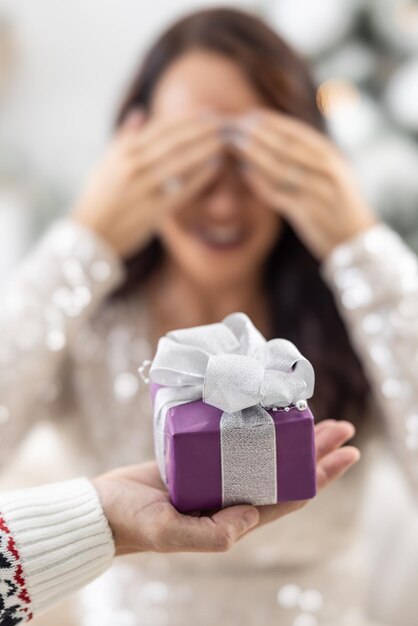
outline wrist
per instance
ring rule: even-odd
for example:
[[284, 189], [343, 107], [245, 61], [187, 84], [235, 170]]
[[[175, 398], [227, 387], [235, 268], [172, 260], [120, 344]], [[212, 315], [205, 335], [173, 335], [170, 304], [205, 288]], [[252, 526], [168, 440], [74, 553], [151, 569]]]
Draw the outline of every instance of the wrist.
[[115, 556], [120, 556], [124, 554], [128, 554], [135, 551], [127, 546], [124, 537], [125, 535], [123, 527], [123, 506], [118, 497], [123, 487], [117, 482], [105, 475], [96, 478], [91, 481], [96, 491], [105, 517], [109, 526], [112, 536], [115, 548]]
[[109, 235], [108, 229], [95, 218], [93, 211], [88, 211], [82, 208], [76, 208], [71, 211], [70, 215], [71, 219], [75, 224], [88, 231], [107, 245], [111, 249], [113, 253], [119, 257], [121, 256], [114, 243], [112, 236]]
[[109, 493], [108, 484], [108, 480], [100, 476], [99, 477], [92, 479], [91, 482], [96, 492], [105, 517], [107, 521], [112, 534], [113, 539], [115, 543], [115, 547], [117, 550], [116, 539], [115, 517], [114, 514], [115, 508], [111, 490]]
[[381, 222], [377, 217], [372, 214], [370, 214], [362, 217], [354, 222], [341, 239], [336, 242], [330, 251], [331, 253], [337, 248], [341, 245], [349, 244], [352, 241], [357, 239], [361, 237]]
[[84, 233], [84, 237], [90, 241], [90, 247], [94, 253], [89, 255], [94, 257], [94, 261], [103, 261], [108, 264], [112, 274], [117, 274], [117, 282], [121, 281], [124, 273], [123, 256], [120, 252], [112, 237], [108, 234], [107, 230], [95, 220], [76, 210], [74, 210], [69, 213], [68, 221], [80, 234]]
[[335, 237], [333, 241], [323, 248], [322, 253], [319, 258], [320, 262], [323, 263], [341, 246], [343, 246], [360, 237], [376, 226], [380, 221], [374, 214], [369, 211], [367, 211], [358, 216], [349, 223], [342, 233]]

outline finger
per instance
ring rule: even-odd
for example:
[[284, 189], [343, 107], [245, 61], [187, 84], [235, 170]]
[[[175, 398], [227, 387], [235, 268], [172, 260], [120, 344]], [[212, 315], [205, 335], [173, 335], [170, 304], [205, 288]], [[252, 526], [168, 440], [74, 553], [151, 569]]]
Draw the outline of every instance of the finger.
[[350, 422], [341, 421], [324, 428], [320, 431], [315, 433], [316, 457], [317, 461], [319, 461], [331, 452], [341, 446], [354, 436], [355, 432], [354, 426]]
[[327, 419], [321, 421], [315, 425], [315, 435], [316, 435], [322, 430], [330, 425], [337, 423], [337, 420], [333, 419]]
[[[219, 151], [219, 143], [208, 140], [186, 155], [177, 163], [166, 164], [167, 170], [163, 169], [162, 163], [158, 170], [154, 167], [150, 172], [139, 175], [131, 190], [132, 197], [142, 198], [146, 192], [158, 193], [161, 201], [156, 207], [157, 215], [154, 211], [150, 217], [151, 223], [156, 225], [166, 211], [188, 202], [192, 199], [214, 180], [223, 163], [222, 155]], [[126, 222], [126, 228], [135, 230], [137, 226], [144, 227], [144, 211], [136, 211], [131, 214], [128, 222]], [[165, 181], [171, 178], [178, 179], [179, 184], [177, 189], [168, 192], [165, 186]]]
[[[356, 447], [346, 447], [335, 450], [323, 458], [317, 466], [317, 488], [319, 492], [331, 483], [339, 478], [353, 466], [360, 458], [360, 453]], [[295, 501], [293, 502], [287, 502], [259, 507], [260, 519], [258, 525], [259, 527], [283, 517], [305, 506], [310, 501]]]
[[314, 152], [318, 156], [323, 155], [333, 149], [333, 145], [325, 135], [311, 125], [297, 118], [273, 109], [262, 108], [254, 111], [254, 115], [259, 117], [277, 131], [282, 133], [287, 142], [295, 142]]
[[198, 518], [180, 514], [176, 512], [168, 522], [162, 536], [167, 536], [167, 543], [164, 547], [165, 551], [174, 552], [184, 551], [189, 552], [223, 552], [229, 550], [239, 538], [259, 522], [259, 514], [256, 508], [245, 505], [226, 508], [220, 511], [211, 517], [202, 517]]
[[304, 144], [292, 141], [279, 129], [274, 128], [270, 121], [267, 123], [262, 123], [251, 125], [247, 130], [243, 129], [243, 145], [247, 144], [250, 150], [253, 145], [258, 145], [262, 146], [270, 152], [283, 167], [287, 163], [293, 166], [301, 167], [307, 170], [313, 174], [327, 175], [327, 169], [325, 160], [318, 157], [317, 151], [312, 151]]
[[177, 177], [183, 182], [194, 171], [200, 167], [211, 163], [215, 157], [220, 158], [222, 154], [223, 146], [220, 138], [210, 136], [197, 144], [185, 149], [183, 153], [174, 155], [159, 162], [158, 167], [151, 168], [148, 172], [143, 174], [142, 179], [144, 183], [147, 187], [164, 189], [164, 180]]
[[182, 151], [186, 149], [192, 144], [196, 144], [206, 138], [211, 136], [220, 138], [219, 123], [211, 118], [200, 118], [186, 125], [182, 124], [173, 129], [171, 133], [162, 133], [151, 142], [146, 144], [132, 146], [132, 153], [139, 156], [144, 167], [151, 167], [161, 160], [174, 156], [177, 157]]
[[[268, 182], [280, 189], [284, 190], [290, 195], [300, 197], [308, 193], [310, 197], [320, 199], [320, 206], [332, 206], [335, 200], [335, 192], [331, 176], [322, 166], [316, 167], [309, 163], [309, 158], [305, 159], [306, 165], [291, 158], [291, 154], [283, 156], [276, 153], [267, 145], [253, 140], [239, 140], [234, 148], [237, 155], [246, 162], [265, 176]], [[315, 163], [320, 163], [317, 157]]]
[[[312, 193], [307, 189], [300, 187], [300, 193], [295, 195], [285, 182], [283, 185], [275, 184], [261, 172], [251, 168], [243, 167], [241, 171], [242, 178], [254, 194], [288, 220], [298, 232], [304, 232], [309, 222], [323, 233], [329, 224], [330, 210], [336, 204], [331, 201], [331, 194], [326, 190], [312, 187]], [[315, 196], [314, 190], [318, 192]]]
[[302, 220], [306, 219], [305, 209], [315, 208], [315, 216], [329, 222], [330, 210], [334, 211], [337, 197], [335, 185], [331, 177], [317, 172], [309, 171], [305, 168], [301, 169], [297, 166], [276, 162], [272, 159], [263, 155], [260, 159], [253, 150], [251, 154], [241, 155], [244, 161], [244, 165], [241, 169], [243, 178], [263, 200], [282, 210], [289, 209], [295, 218], [297, 213], [301, 214]]
[[146, 113], [141, 109], [132, 109], [127, 115], [117, 130], [115, 137], [115, 142], [119, 144], [122, 148], [127, 145], [136, 137], [141, 133], [146, 123]]
[[232, 148], [235, 155], [239, 158], [250, 164], [250, 166], [254, 167], [263, 172], [265, 176], [269, 178], [272, 183], [277, 184], [280, 176], [279, 168], [286, 169], [286, 165], [280, 164], [277, 157], [271, 151], [261, 144], [249, 141], [239, 136], [234, 142]]
[[262, 173], [252, 168], [245, 167], [241, 169], [241, 175], [243, 179], [253, 193], [269, 206], [271, 206], [281, 214], [289, 219], [292, 217], [295, 212], [302, 211], [302, 205], [295, 196], [275, 186], [272, 182], [270, 178], [266, 178]]
[[332, 482], [339, 478], [360, 459], [360, 453], [358, 449], [352, 446], [348, 446], [336, 450], [325, 456], [317, 465], [317, 487], [319, 492], [326, 487]]
[[203, 193], [206, 188], [215, 180], [218, 173], [221, 169], [223, 161], [221, 157], [216, 157], [215, 157], [202, 165], [195, 168], [186, 180], [178, 195], [178, 199], [173, 199], [172, 207], [175, 208], [180, 205], [183, 206], [191, 201], [199, 195]]
[[133, 132], [138, 130], [145, 125], [146, 116], [144, 111], [141, 109], [134, 109], [127, 114], [127, 115], [119, 129], [119, 135], [126, 136], [132, 136]]
[[188, 127], [192, 127], [201, 123], [205, 123], [205, 120], [209, 124], [218, 118], [215, 114], [205, 111], [195, 111], [191, 113], [189, 112], [175, 117], [163, 118], [156, 116], [150, 116], [147, 123], [142, 130], [139, 136], [133, 137], [128, 146], [131, 151], [140, 151], [154, 145], [160, 141], [169, 137], [174, 133], [185, 131]]
[[[206, 188], [213, 183], [222, 165], [222, 158], [215, 157], [211, 159], [195, 168], [185, 179], [180, 181], [179, 188], [168, 193], [164, 188], [163, 180], [144, 181], [141, 177], [132, 192], [134, 197], [140, 198], [144, 191], [144, 185], [150, 188], [153, 184], [154, 190], [158, 184], [159, 200], [155, 199], [153, 212], [133, 211], [130, 215], [125, 217], [124, 226], [125, 233], [136, 233], [144, 229], [154, 233], [158, 229], [162, 219], [166, 216], [169, 211], [173, 211], [185, 206], [200, 194], [203, 194]], [[140, 200], [138, 200], [138, 206], [140, 206]]]

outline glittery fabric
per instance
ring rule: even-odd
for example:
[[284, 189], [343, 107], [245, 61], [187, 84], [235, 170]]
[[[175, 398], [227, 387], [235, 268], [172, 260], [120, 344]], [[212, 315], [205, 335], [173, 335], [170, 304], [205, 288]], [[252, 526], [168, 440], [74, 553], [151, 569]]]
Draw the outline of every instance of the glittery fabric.
[[[82, 594], [80, 610], [74, 616], [73, 626], [211, 625], [218, 624], [249, 626], [264, 624], [294, 625], [297, 618], [321, 626], [375, 626], [366, 609], [368, 584], [363, 532], [359, 522], [363, 509], [362, 496], [378, 435], [396, 449], [399, 463], [416, 494], [418, 486], [418, 407], [417, 360], [418, 272], [416, 258], [393, 232], [380, 225], [336, 248], [323, 265], [323, 273], [334, 294], [349, 334], [371, 381], [378, 410], [373, 410], [374, 420], [364, 414], [365, 427], [358, 442], [362, 450], [361, 463], [298, 512], [247, 536], [230, 553], [213, 555], [182, 554], [176, 555], [145, 554], [127, 559], [120, 558], [104, 578], [94, 583]], [[154, 454], [151, 401], [148, 388], [137, 376], [138, 365], [153, 356], [156, 346], [150, 345], [152, 310], [142, 291], [118, 302], [107, 297], [124, 276], [119, 261], [100, 239], [67, 221], [51, 229], [14, 275], [7, 290], [0, 295], [0, 461], [4, 468], [12, 462], [17, 447], [37, 420], [48, 418], [60, 429], [72, 462], [71, 475], [94, 475], [118, 466], [149, 460]], [[374, 583], [385, 583], [385, 568], [379, 567]], [[78, 604], [74, 598], [65, 615], [66, 624]], [[64, 614], [58, 614], [56, 624], [64, 620]], [[88, 290], [76, 291], [77, 284]]]
[[282, 339], [266, 341], [245, 313], [232, 313], [219, 323], [172, 331], [160, 339], [156, 355], [150, 367], [149, 377], [153, 382], [166, 386], [158, 391], [155, 401], [155, 441], [156, 455], [162, 477], [167, 482], [165, 463], [165, 422], [168, 408], [199, 399], [222, 410], [221, 426], [222, 491], [224, 506], [246, 502], [256, 505], [277, 503], [276, 437], [274, 423], [269, 414], [259, 405], [282, 407], [311, 398], [314, 386], [314, 372], [312, 366], [290, 341]]
[[354, 347], [358, 354], [369, 377], [380, 412], [385, 424], [392, 448], [397, 452], [399, 460], [412, 484], [415, 492], [418, 484], [418, 370], [416, 366], [418, 355], [418, 260], [415, 254], [407, 248], [399, 236], [383, 224], [379, 224], [370, 230], [339, 246], [325, 262], [322, 269], [323, 276], [335, 293], [337, 306], [346, 325]]

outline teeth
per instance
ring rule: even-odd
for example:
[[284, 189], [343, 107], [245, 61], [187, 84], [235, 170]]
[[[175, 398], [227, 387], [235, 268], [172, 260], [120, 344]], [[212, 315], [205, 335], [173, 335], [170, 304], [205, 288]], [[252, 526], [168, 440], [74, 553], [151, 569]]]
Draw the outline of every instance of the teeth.
[[241, 233], [235, 229], [215, 228], [206, 230], [201, 233], [204, 239], [211, 243], [220, 244], [232, 244], [238, 242], [242, 237]]

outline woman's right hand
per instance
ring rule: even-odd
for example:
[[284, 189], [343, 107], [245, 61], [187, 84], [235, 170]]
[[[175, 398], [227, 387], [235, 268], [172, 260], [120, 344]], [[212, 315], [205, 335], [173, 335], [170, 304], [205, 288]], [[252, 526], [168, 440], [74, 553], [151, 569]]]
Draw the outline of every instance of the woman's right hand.
[[221, 162], [222, 141], [217, 118], [211, 113], [203, 112], [168, 120], [153, 119], [147, 123], [142, 111], [135, 111], [129, 116], [111, 143], [103, 159], [93, 173], [82, 196], [73, 212], [73, 218], [105, 239], [122, 258], [128, 258], [150, 240], [162, 217], [166, 212], [187, 204], [212, 180]]

